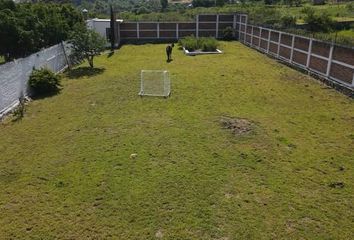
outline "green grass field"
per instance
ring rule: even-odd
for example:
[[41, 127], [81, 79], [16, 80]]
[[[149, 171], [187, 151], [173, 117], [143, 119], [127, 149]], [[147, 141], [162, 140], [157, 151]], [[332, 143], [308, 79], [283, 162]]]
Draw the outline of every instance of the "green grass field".
[[[84, 64], [65, 76], [61, 94], [29, 103], [24, 119], [16, 122], [5, 121], [0, 126], [0, 235], [2, 239], [224, 239], [353, 239], [354, 153], [354, 104], [353, 100], [304, 75], [236, 42], [222, 43], [223, 55], [187, 57], [175, 48], [173, 62], [166, 64], [164, 55], [165, 45], [124, 46], [112, 56], [103, 55], [96, 59], [96, 71], [88, 71]], [[171, 72], [172, 94], [170, 98], [138, 97], [140, 69], [166, 69]], [[224, 117], [245, 118], [253, 123], [253, 130], [248, 135], [236, 136], [220, 125], [220, 118]], [[129, 159], [132, 153], [138, 153], [137, 159]]]

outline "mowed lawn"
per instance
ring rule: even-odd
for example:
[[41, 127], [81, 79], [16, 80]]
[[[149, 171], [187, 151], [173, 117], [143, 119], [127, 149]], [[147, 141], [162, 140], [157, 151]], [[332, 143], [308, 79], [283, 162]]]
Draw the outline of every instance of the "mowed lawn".
[[[64, 74], [63, 89], [59, 95], [30, 102], [22, 121], [0, 123], [0, 239], [208, 239], [223, 240], [246, 239], [354, 239], [353, 205], [354, 197], [354, 101], [311, 78], [236, 42], [221, 44], [225, 54], [193, 57], [184, 56], [176, 47], [173, 54], [174, 61], [168, 64], [165, 58], [165, 44], [125, 45], [110, 58], [106, 53], [95, 60], [96, 67], [102, 69], [88, 72], [85, 63], [70, 74]], [[172, 94], [170, 98], [139, 97], [140, 69], [166, 69], [171, 72]], [[253, 132], [237, 137], [220, 124], [220, 118], [225, 117], [249, 119], [254, 125]], [[131, 153], [136, 153], [138, 158], [130, 159]]]

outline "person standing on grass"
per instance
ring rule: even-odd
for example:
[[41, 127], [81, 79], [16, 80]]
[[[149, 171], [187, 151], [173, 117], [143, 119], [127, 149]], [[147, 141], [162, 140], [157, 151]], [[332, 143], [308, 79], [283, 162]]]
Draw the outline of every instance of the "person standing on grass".
[[174, 45], [174, 43], [170, 44], [172, 45], [169, 45], [166, 47], [167, 61], [168, 62], [172, 61], [172, 52]]

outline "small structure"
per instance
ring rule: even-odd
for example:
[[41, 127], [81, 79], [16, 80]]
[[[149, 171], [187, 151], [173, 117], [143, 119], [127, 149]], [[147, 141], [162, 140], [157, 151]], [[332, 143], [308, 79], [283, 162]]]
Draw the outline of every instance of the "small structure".
[[[103, 37], [107, 39], [107, 46], [110, 46], [110, 36], [111, 32], [110, 25], [110, 19], [103, 19], [96, 18], [88, 20], [87, 19], [86, 24], [87, 28], [91, 29], [97, 32], [98, 33]], [[120, 35], [119, 37], [120, 31], [120, 23], [124, 22], [123, 21], [122, 19], [116, 19], [116, 29], [115, 33], [116, 35], [114, 39], [115, 39], [115, 47], [117, 47], [120, 43]]]

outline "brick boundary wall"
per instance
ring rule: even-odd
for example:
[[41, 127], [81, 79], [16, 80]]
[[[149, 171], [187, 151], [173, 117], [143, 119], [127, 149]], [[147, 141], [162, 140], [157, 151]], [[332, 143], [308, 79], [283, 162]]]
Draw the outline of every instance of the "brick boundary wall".
[[326, 82], [330, 85], [342, 91], [349, 96], [354, 97], [354, 48], [347, 47], [319, 40], [302, 36], [279, 31], [252, 25], [240, 21], [238, 28], [239, 41], [246, 45], [270, 56], [280, 60], [291, 66], [304, 70]]
[[196, 21], [184, 22], [123, 22], [119, 24], [118, 36], [121, 42], [138, 41], [174, 41], [187, 36], [193, 35], [197, 37], [214, 37], [219, 39], [223, 37], [223, 30], [228, 27], [237, 28], [238, 23], [242, 20], [247, 22], [247, 15], [240, 13], [233, 14], [205, 14], [196, 16]]

